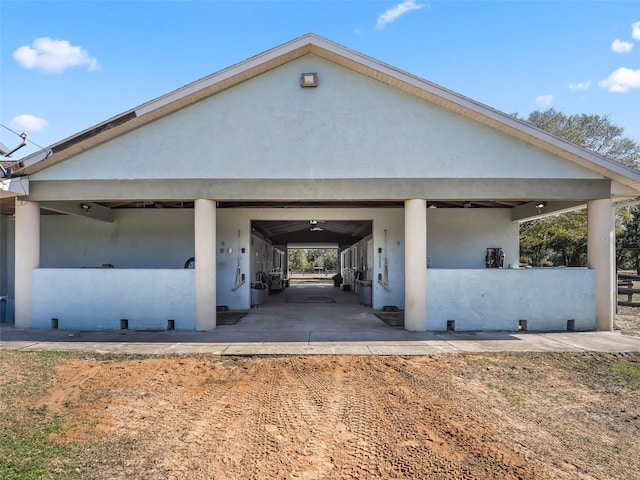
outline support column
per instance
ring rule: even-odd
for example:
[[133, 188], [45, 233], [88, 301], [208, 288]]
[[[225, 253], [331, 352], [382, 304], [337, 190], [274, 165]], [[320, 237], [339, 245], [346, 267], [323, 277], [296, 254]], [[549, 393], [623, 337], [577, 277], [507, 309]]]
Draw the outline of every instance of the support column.
[[200, 331], [214, 330], [216, 326], [216, 207], [216, 200], [198, 199], [194, 203], [195, 259], [195, 330]]
[[426, 293], [427, 271], [426, 265], [427, 257], [427, 219], [426, 200], [419, 199], [405, 200], [405, 329], [409, 331], [426, 331], [427, 327], [426, 308]]
[[595, 270], [596, 306], [596, 329], [608, 331], [613, 330], [617, 298], [616, 293], [615, 235], [615, 219], [611, 199], [588, 201], [588, 233], [587, 237], [588, 245], [588, 267]]
[[40, 257], [40, 208], [39, 203], [26, 201], [16, 198], [15, 205], [15, 328], [30, 328], [31, 326], [32, 270], [39, 267]]

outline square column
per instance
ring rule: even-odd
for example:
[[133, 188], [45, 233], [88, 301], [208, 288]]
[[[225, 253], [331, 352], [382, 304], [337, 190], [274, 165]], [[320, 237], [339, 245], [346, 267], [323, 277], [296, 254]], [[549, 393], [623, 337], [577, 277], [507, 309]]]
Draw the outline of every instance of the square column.
[[588, 268], [595, 269], [596, 307], [596, 329], [608, 331], [613, 330], [617, 299], [615, 248], [615, 220], [612, 199], [591, 200], [587, 204], [588, 211], [587, 256]]
[[427, 217], [426, 200], [419, 199], [405, 200], [405, 323], [404, 328], [409, 331], [427, 331], [426, 309], [427, 259]]
[[26, 201], [16, 197], [15, 204], [15, 328], [31, 328], [31, 303], [32, 293], [31, 289], [32, 277], [32, 270], [39, 267], [40, 257], [40, 208], [39, 203]]
[[200, 331], [214, 330], [216, 326], [216, 206], [216, 201], [205, 199], [196, 199], [194, 205], [195, 261], [195, 330]]

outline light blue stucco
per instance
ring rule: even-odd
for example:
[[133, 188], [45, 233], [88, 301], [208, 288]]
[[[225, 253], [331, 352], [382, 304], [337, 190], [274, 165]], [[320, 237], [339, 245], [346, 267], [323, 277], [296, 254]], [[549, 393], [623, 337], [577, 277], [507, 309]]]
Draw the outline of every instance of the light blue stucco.
[[595, 271], [587, 269], [483, 269], [463, 270], [429, 269], [427, 277], [427, 329], [432, 330], [447, 330], [447, 320], [455, 320], [455, 330], [518, 330], [519, 320], [526, 320], [528, 331], [567, 330], [567, 320], [575, 320], [575, 330], [595, 330]]
[[[176, 320], [176, 328], [188, 329], [193, 323], [193, 272], [181, 269], [185, 260], [193, 255], [193, 209], [116, 209], [114, 223], [108, 224], [73, 216], [45, 216], [41, 218], [41, 268], [33, 271], [33, 297], [34, 327], [50, 328], [52, 318], [59, 318], [59, 328], [119, 328], [120, 318], [129, 318], [130, 328], [149, 329], [165, 329], [168, 318]], [[259, 253], [268, 243], [251, 235], [251, 220], [368, 220], [372, 222], [372, 234], [361, 241], [366, 247], [367, 279], [373, 279], [373, 308], [379, 311], [385, 304], [404, 308], [404, 210], [400, 208], [358, 209], [299, 209], [218, 209], [216, 244], [210, 247], [216, 251], [217, 284], [217, 305], [227, 305], [232, 311], [250, 309], [250, 284], [258, 267], [264, 268], [265, 261]], [[503, 289], [517, 291], [522, 287], [528, 291], [530, 281], [542, 289], [557, 277], [564, 290], [583, 287], [565, 279], [567, 272], [555, 270], [544, 274], [528, 271], [512, 285], [514, 270], [484, 271], [484, 259], [486, 247], [503, 247], [508, 260], [518, 258], [518, 225], [510, 220], [508, 209], [427, 209], [427, 245], [431, 268], [428, 272], [429, 285], [436, 284], [435, 289], [428, 292], [431, 308], [439, 310], [429, 328], [435, 328], [448, 318], [451, 305], [457, 305], [458, 283], [477, 276], [477, 283], [499, 279], [508, 279]], [[456, 281], [437, 279], [443, 272], [451, 272]], [[474, 286], [465, 299], [483, 291]], [[95, 268], [105, 263], [114, 264], [114, 269]], [[376, 281], [380, 275], [386, 281], [387, 289]], [[469, 313], [461, 313], [458, 318], [468, 318]], [[245, 282], [234, 290], [244, 275]], [[498, 324], [508, 326], [512, 320]]]
[[15, 243], [15, 225], [14, 218], [8, 216], [0, 215], [0, 322], [13, 322], [14, 318], [14, 299]]
[[58, 319], [58, 329], [119, 329], [121, 319], [127, 319], [129, 330], [166, 330], [169, 320], [174, 320], [176, 330], [194, 330], [195, 324], [194, 270], [184, 269], [89, 269], [34, 269], [32, 273], [32, 328], [52, 328], [52, 318]]
[[192, 209], [149, 209], [128, 209], [114, 210], [114, 223], [104, 223], [77, 216], [65, 216], [53, 215], [41, 216], [41, 249], [40, 266], [44, 268], [91, 268], [100, 267], [104, 264], [110, 264], [117, 268], [182, 268], [186, 260], [194, 255], [194, 217]]
[[[600, 179], [600, 175], [462, 116], [315, 56], [308, 55], [215, 95], [31, 176], [31, 181], [97, 179], [250, 178], [276, 179], [325, 178], [553, 178]], [[319, 87], [304, 90], [298, 85], [300, 72], [318, 72]]]

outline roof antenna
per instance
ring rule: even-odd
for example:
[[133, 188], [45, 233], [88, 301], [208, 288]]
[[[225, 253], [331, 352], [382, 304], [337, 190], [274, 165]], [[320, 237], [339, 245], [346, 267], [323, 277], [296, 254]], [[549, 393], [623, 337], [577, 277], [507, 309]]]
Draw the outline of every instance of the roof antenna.
[[26, 133], [22, 133], [18, 135], [22, 139], [22, 143], [20, 145], [9, 151], [9, 148], [5, 146], [1, 141], [0, 144], [0, 155], [1, 155], [8, 158], [9, 157], [18, 150], [23, 147], [27, 144], [29, 138], [27, 134]]

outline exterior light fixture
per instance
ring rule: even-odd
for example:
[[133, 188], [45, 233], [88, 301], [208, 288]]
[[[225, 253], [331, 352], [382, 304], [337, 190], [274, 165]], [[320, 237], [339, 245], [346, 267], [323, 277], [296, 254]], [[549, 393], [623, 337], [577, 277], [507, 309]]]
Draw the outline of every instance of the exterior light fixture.
[[318, 223], [317, 220], [311, 220], [308, 222], [312, 225], [316, 225]]
[[82, 209], [85, 213], [89, 213], [89, 212], [91, 209], [91, 205], [90, 205], [86, 203], [83, 203], [80, 205]]
[[536, 204], [535, 207], [537, 209], [538, 213], [541, 213], [543, 208], [546, 207], [547, 203], [543, 201]]
[[466, 201], [465, 203], [464, 201], [463, 207], [466, 208], [471, 208], [471, 203], [470, 201]]
[[318, 80], [317, 73], [313, 72], [314, 73], [302, 73], [300, 79], [300, 86], [304, 88], [317, 87], [318, 85]]

